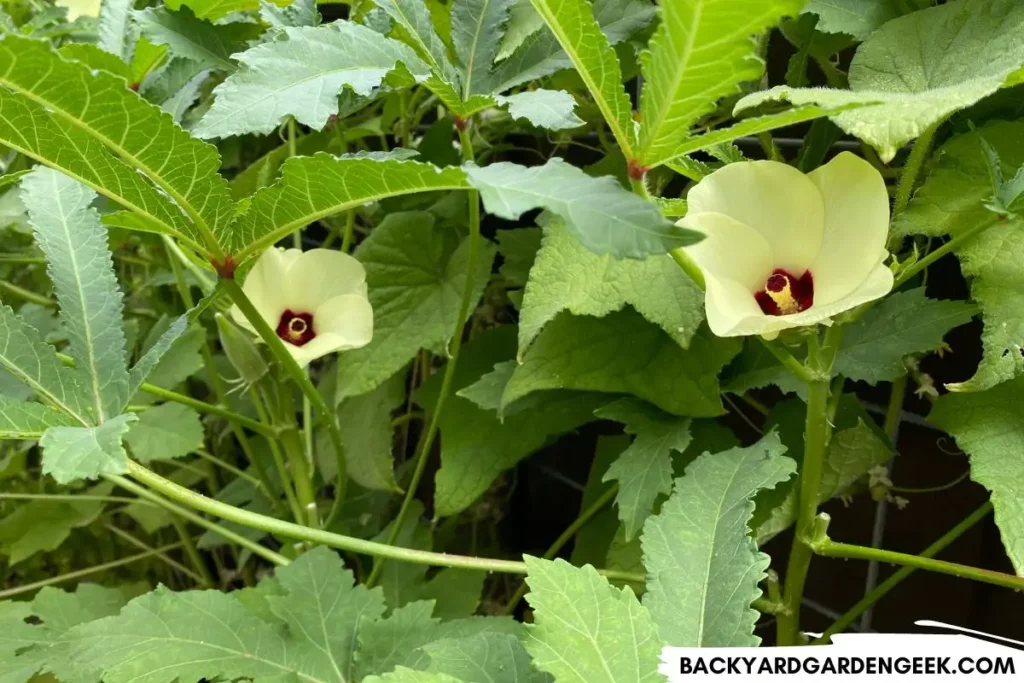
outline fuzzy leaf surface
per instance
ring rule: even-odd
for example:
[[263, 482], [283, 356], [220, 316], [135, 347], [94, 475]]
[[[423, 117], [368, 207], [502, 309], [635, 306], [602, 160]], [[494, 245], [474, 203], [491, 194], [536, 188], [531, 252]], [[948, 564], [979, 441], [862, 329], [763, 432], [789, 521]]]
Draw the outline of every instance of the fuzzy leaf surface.
[[758, 585], [764, 578], [771, 558], [758, 550], [748, 528], [755, 509], [753, 496], [762, 489], [770, 489], [790, 478], [797, 471], [793, 460], [781, 456], [786, 450], [774, 432], [749, 448], [736, 448], [717, 454], [706, 453], [696, 459], [676, 481], [674, 493], [657, 514], [646, 522], [642, 538], [644, 562], [649, 577], [643, 603], [650, 610], [663, 641], [687, 647], [754, 647], [761, 641], [753, 632], [758, 613], [750, 604], [762, 594]]

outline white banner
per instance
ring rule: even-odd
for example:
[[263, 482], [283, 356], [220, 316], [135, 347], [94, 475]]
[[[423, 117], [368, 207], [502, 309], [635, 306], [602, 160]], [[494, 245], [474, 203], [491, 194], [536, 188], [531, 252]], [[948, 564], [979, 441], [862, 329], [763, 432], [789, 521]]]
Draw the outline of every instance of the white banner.
[[[831, 645], [799, 647], [699, 648], [665, 647], [662, 652], [659, 671], [673, 683], [701, 681], [729, 682], [772, 681], [795, 683], [833, 678], [840, 679], [845, 683], [876, 682], [897, 677], [910, 681], [940, 678], [959, 681], [1000, 681], [1021, 680], [1024, 671], [1024, 643], [930, 621], [919, 621], [918, 625], [939, 627], [959, 631], [954, 634], [836, 634]], [[1015, 645], [1015, 647], [973, 637], [969, 633]]]

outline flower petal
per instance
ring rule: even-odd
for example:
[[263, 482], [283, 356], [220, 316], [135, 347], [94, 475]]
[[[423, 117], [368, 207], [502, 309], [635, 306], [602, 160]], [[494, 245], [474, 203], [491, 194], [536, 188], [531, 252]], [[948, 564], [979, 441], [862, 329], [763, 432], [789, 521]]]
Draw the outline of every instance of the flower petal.
[[345, 294], [330, 299], [315, 310], [314, 317], [314, 325], [318, 336], [310, 344], [316, 341], [323, 335], [330, 335], [340, 340], [340, 344], [335, 350], [341, 350], [357, 348], [367, 345], [371, 341], [373, 333], [373, 310], [367, 298], [360, 294]]
[[808, 174], [808, 178], [818, 187], [824, 202], [824, 233], [821, 249], [811, 268], [815, 284], [815, 304], [826, 304], [844, 297], [858, 287], [878, 263], [880, 252], [884, 254], [889, 222], [889, 199], [883, 178], [871, 164], [850, 152], [842, 152], [827, 164]]
[[305, 367], [313, 360], [346, 348], [345, 339], [331, 333], [317, 334], [317, 336], [301, 347], [285, 342], [285, 346], [301, 367]]
[[362, 264], [353, 257], [340, 251], [328, 249], [313, 249], [302, 253], [294, 260], [288, 269], [286, 281], [278, 285], [285, 289], [289, 307], [296, 311], [313, 312], [331, 298], [346, 294], [366, 294], [365, 270]]
[[739, 336], [758, 333], [744, 331], [758, 320], [772, 318], [763, 313], [748, 287], [737, 281], [727, 278], [718, 278], [707, 274], [705, 278], [706, 290], [705, 301], [707, 321], [712, 332], [719, 337]]
[[764, 288], [765, 282], [773, 269], [773, 254], [770, 246], [758, 231], [721, 213], [696, 213], [690, 212], [676, 224], [704, 233], [706, 237], [701, 241], [684, 249], [707, 277], [738, 282], [747, 290], [747, 297], [753, 301], [753, 293]]
[[771, 161], [754, 161], [728, 164], [705, 178], [689, 191], [687, 198], [689, 212], [724, 214], [758, 231], [771, 246], [774, 256], [774, 267], [784, 269], [799, 276], [811, 265], [820, 250], [824, 221], [824, 209], [821, 195], [813, 183], [800, 171], [783, 163]]
[[[301, 254], [301, 250], [293, 249], [286, 250], [272, 247], [266, 250], [259, 258], [247, 275], [242, 287], [243, 291], [271, 327], [276, 327], [282, 312], [288, 307], [287, 292], [281, 283], [285, 281], [289, 268]], [[230, 312], [232, 317], [238, 324], [255, 333], [255, 330], [237, 306], [232, 306]]]
[[[712, 310], [709, 302], [708, 307], [708, 320], [712, 330], [717, 336], [737, 336], [762, 335], [773, 337], [783, 330], [826, 322], [832, 317], [867, 302], [884, 297], [893, 287], [893, 275], [888, 267], [879, 262], [871, 271], [866, 279], [847, 295], [839, 300], [822, 305], [814, 304], [811, 308], [799, 313], [783, 316], [764, 315], [758, 308], [757, 313], [744, 316], [734, 315], [740, 311], [734, 307], [732, 317], [718, 321], [717, 327], [712, 321]], [[709, 283], [708, 293], [710, 297], [711, 288]]]

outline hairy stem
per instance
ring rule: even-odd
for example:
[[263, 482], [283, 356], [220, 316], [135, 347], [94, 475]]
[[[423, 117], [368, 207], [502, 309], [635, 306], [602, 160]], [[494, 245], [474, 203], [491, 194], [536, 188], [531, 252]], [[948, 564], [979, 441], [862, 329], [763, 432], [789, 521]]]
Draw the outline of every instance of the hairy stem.
[[[142, 498], [158, 504], [172, 514], [183, 518], [220, 535], [229, 541], [241, 546], [272, 563], [281, 566], [291, 562], [287, 558], [263, 546], [197, 514], [190, 509], [176, 504], [120, 475], [103, 475], [104, 478], [122, 488], [129, 491]], [[134, 461], [129, 461], [129, 474], [135, 476], [132, 466]], [[152, 472], [154, 477], [162, 478]]]
[[320, 393], [311, 382], [307, 373], [287, 350], [283, 342], [258, 311], [235, 280], [231, 279], [221, 279], [224, 289], [246, 317], [280, 363], [289, 376], [299, 387], [304, 397], [308, 398], [313, 407], [324, 417], [330, 439], [336, 454], [339, 474], [336, 497], [344, 499], [344, 490], [347, 479], [345, 475], [346, 467], [341, 433], [334, 414]]
[[831, 369], [838, 351], [841, 327], [834, 324], [826, 333], [824, 342], [819, 348], [815, 337], [809, 345], [808, 370], [820, 379], [808, 383], [804, 457], [799, 474], [798, 501], [798, 514], [785, 579], [782, 609], [777, 616], [777, 644], [781, 646], [800, 644], [800, 609], [807, 575], [813, 553], [808, 541], [808, 535], [817, 513], [822, 475], [831, 433], [831, 424], [828, 417]]
[[925, 129], [915, 142], [904, 166], [901, 174], [894, 203], [893, 212], [894, 217], [905, 210], [908, 205], [921, 168], [928, 155], [936, 130], [943, 120], [940, 120]]
[[[403, 548], [312, 528], [252, 512], [209, 498], [166, 479], [133, 461], [129, 461], [129, 475], [171, 499], [206, 513], [278, 536], [324, 545], [345, 551], [417, 564], [525, 575], [528, 567], [523, 562], [456, 555]], [[645, 578], [642, 574], [612, 570], [599, 570], [608, 579], [642, 584]]]
[[215, 583], [204, 560], [191, 536], [189, 534], [187, 527], [180, 517], [172, 514], [171, 517], [172, 524], [178, 534], [185, 552], [193, 566], [201, 577], [201, 585], [206, 588], [213, 588]]
[[[440, 417], [449, 396], [462, 343], [463, 332], [471, 312], [475, 274], [480, 247], [480, 200], [478, 190], [469, 190], [468, 195], [468, 215], [469, 239], [467, 262], [467, 274], [461, 297], [459, 312], [449, 348], [449, 358], [444, 370], [441, 387], [431, 417], [416, 454], [413, 474], [398, 514], [393, 521], [387, 540], [388, 545], [394, 544], [409, 513], [424, 472], [439, 426]], [[459, 133], [463, 157], [466, 162], [473, 162], [475, 157], [470, 129], [467, 124], [460, 127]], [[367, 586], [372, 587], [380, 577], [384, 564], [383, 558], [376, 562], [367, 581]]]
[[[821, 644], [830, 642], [832, 635], [844, 631], [862, 614], [903, 581], [916, 571], [917, 567], [903, 566], [861, 599], [825, 631], [814, 643]], [[957, 525], [918, 554], [922, 558], [932, 558], [984, 518], [993, 510], [992, 502], [986, 502]]]

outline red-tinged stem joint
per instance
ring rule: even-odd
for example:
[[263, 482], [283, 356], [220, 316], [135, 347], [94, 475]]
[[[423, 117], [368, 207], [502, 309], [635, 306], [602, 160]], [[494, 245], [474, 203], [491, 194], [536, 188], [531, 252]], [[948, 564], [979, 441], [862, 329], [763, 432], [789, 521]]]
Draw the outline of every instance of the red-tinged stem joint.
[[629, 178], [633, 181], [642, 181], [649, 169], [641, 165], [634, 159], [633, 159], [628, 162], [627, 170]]
[[468, 124], [468, 120], [456, 115], [454, 118], [454, 124], [457, 131], [461, 133], [466, 131]]
[[233, 280], [238, 265], [236, 259], [230, 255], [226, 255], [222, 261], [213, 258], [209, 261], [221, 280]]

